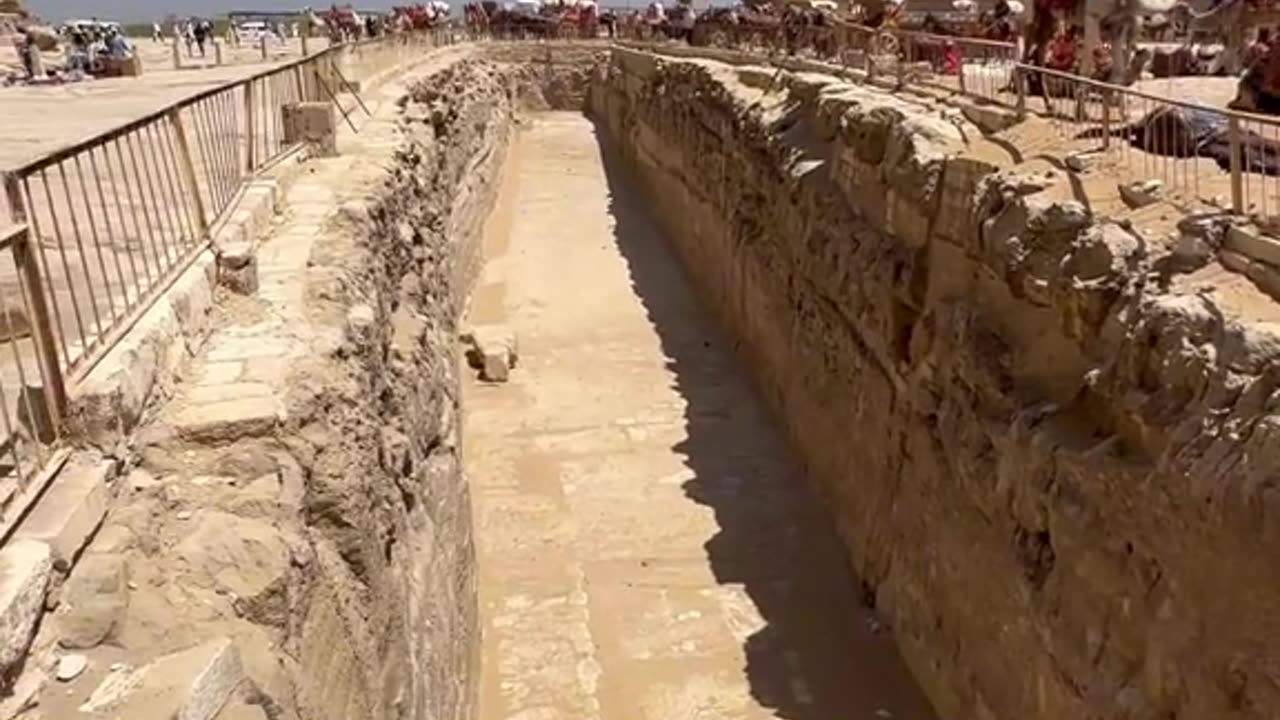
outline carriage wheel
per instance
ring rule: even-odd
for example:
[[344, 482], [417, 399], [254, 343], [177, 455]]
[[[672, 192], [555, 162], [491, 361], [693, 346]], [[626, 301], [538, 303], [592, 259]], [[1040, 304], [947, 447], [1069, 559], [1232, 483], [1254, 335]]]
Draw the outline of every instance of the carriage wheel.
[[708, 45], [712, 47], [721, 48], [726, 48], [730, 46], [728, 35], [722, 30], [716, 30], [711, 32], [708, 39]]

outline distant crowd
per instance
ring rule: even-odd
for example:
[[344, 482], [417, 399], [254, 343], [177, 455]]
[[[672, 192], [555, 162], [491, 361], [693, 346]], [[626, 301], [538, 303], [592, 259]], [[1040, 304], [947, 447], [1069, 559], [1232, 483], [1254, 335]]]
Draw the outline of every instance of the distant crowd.
[[[215, 28], [213, 22], [208, 19], [194, 17], [173, 23], [167, 36], [160, 21], [152, 25], [152, 40], [156, 43], [163, 43], [178, 39], [185, 46], [187, 57], [193, 57], [198, 53], [200, 57], [205, 57], [209, 46], [214, 42]], [[295, 21], [286, 26], [283, 21], [271, 22], [250, 22], [240, 26], [233, 22], [227, 23], [224, 40], [230, 47], [239, 47], [247, 41], [253, 43], [264, 39], [274, 44], [284, 44], [287, 38], [299, 38], [299, 23]]]

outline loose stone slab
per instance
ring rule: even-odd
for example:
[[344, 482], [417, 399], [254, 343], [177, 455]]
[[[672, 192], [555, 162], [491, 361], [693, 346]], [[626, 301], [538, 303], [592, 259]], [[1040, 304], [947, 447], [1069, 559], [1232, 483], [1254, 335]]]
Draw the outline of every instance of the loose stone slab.
[[32, 540], [19, 540], [8, 543], [0, 552], [0, 674], [8, 674], [24, 657], [32, 639], [37, 622], [42, 614], [44, 601], [53, 565], [51, 551], [47, 544]]

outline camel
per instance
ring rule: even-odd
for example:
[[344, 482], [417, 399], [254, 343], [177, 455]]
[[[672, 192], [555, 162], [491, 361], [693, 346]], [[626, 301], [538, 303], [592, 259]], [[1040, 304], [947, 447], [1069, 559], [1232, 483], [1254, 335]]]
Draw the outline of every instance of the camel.
[[[1080, 75], [1087, 77], [1093, 77], [1093, 52], [1100, 40], [1102, 28], [1107, 26], [1112, 37], [1110, 81], [1134, 80], [1138, 74], [1132, 72], [1131, 63], [1139, 33], [1145, 18], [1163, 15], [1169, 17], [1190, 10], [1182, 0], [1034, 0], [1031, 21], [1027, 24], [1024, 36], [1024, 55], [1035, 65], [1043, 67], [1045, 52], [1055, 30], [1054, 15], [1060, 13], [1084, 27], [1084, 44], [1081, 60]], [[1230, 2], [1244, 2], [1244, 0], [1226, 0]]]
[[1223, 0], [1219, 5], [1203, 13], [1197, 13], [1184, 3], [1178, 3], [1174, 10], [1173, 19], [1183, 21], [1191, 34], [1202, 32], [1212, 37], [1224, 37], [1226, 41], [1222, 60], [1224, 69], [1231, 75], [1239, 75], [1242, 69], [1248, 35], [1251, 28], [1280, 25], [1280, 7], [1272, 3], [1249, 0]]
[[1273, 44], [1267, 53], [1252, 64], [1239, 81], [1236, 96], [1227, 106], [1231, 109], [1254, 113], [1275, 115], [1280, 114], [1280, 44]]

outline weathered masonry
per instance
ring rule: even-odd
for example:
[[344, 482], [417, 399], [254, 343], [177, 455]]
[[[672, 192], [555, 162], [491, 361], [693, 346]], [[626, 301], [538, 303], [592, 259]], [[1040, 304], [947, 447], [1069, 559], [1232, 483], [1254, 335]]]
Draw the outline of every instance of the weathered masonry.
[[[1275, 442], [1280, 324], [1276, 242], [1227, 215], [1185, 217], [1156, 201], [1137, 208], [1091, 195], [1105, 174], [1011, 151], [1027, 127], [1008, 117], [983, 127], [945, 102], [807, 69], [599, 44], [468, 43], [423, 51], [404, 78], [363, 89], [372, 115], [351, 133], [326, 105], [292, 106], [280, 142], [323, 136], [324, 146], [247, 180], [239, 194], [263, 201], [242, 219], [234, 246], [201, 247], [184, 271], [70, 395], [76, 451], [0, 551], [0, 718], [403, 719], [478, 717], [482, 628], [470, 468], [459, 341], [484, 263], [483, 237], [524, 118], [545, 110], [585, 112], [611, 175], [632, 181], [784, 432], [794, 461], [840, 537], [837, 581], [882, 640], [891, 636], [939, 718], [1173, 720], [1272, 719], [1280, 706]], [[811, 659], [791, 657], [778, 668], [732, 668], [747, 674], [777, 671], [794, 703], [745, 697], [741, 706], [802, 714]], [[740, 645], [756, 642], [749, 609], [685, 616]], [[607, 687], [609, 666], [585, 663], [564, 670], [575, 687]], [[650, 718], [719, 705], [690, 703], [635, 711]], [[728, 540], [769, 546], [786, 540], [743, 532], [742, 520]], [[594, 637], [564, 634], [574, 652], [595, 653]], [[558, 661], [529, 653], [510, 657], [534, 666]], [[525, 268], [526, 276], [554, 280], [556, 268]], [[610, 622], [635, 625], [622, 602]], [[552, 147], [583, 163], [580, 145]], [[677, 314], [655, 315], [648, 322], [679, 324]]]

